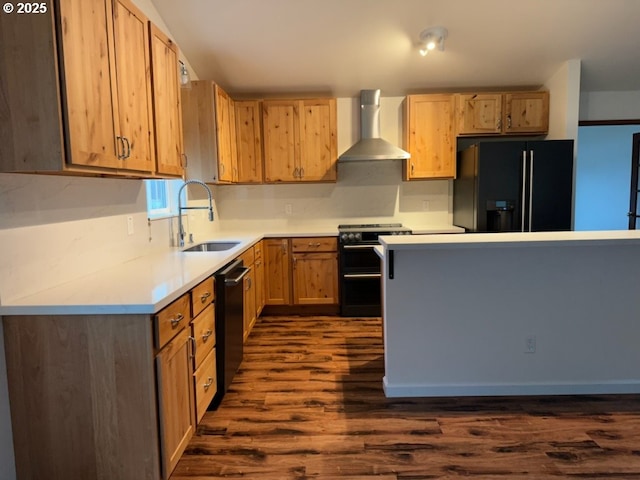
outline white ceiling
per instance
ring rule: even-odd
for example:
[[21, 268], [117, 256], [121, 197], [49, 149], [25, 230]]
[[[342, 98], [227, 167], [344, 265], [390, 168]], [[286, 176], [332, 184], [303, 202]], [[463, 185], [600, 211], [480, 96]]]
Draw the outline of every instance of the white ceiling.
[[[640, 0], [156, 0], [152, 0], [198, 77], [216, 81], [233, 94], [325, 93], [340, 97], [356, 97], [361, 89], [380, 88], [383, 96], [399, 96], [414, 92], [452, 88], [539, 86], [551, 77], [567, 59], [581, 59], [581, 91], [640, 90], [640, 63], [638, 27], [640, 19]], [[433, 26], [444, 26], [449, 32], [444, 51], [420, 57], [417, 46], [421, 30]]]

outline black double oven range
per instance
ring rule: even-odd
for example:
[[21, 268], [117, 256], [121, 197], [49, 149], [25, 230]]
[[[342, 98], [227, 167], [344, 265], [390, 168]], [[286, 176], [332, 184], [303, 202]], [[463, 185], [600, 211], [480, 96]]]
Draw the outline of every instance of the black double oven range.
[[343, 317], [360, 317], [381, 316], [381, 266], [380, 259], [373, 249], [379, 244], [378, 237], [382, 235], [406, 235], [412, 233], [410, 229], [398, 223], [391, 224], [338, 225], [339, 241], [339, 270], [340, 312]]

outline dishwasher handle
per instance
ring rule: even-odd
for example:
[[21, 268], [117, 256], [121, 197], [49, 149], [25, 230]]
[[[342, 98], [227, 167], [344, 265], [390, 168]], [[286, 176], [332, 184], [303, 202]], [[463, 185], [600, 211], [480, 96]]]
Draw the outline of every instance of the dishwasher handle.
[[234, 277], [225, 277], [224, 280], [225, 286], [234, 286], [239, 284], [245, 276], [249, 273], [250, 269], [249, 267], [240, 267], [237, 269], [240, 273]]

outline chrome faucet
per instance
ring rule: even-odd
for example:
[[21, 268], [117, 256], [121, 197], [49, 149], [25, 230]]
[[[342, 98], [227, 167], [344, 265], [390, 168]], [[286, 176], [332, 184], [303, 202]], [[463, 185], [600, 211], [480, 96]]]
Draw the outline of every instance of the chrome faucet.
[[[182, 210], [195, 209], [209, 209], [209, 222], [214, 220], [212, 201], [212, 193], [209, 187], [203, 182], [199, 180], [187, 180], [180, 188], [178, 192], [178, 220], [179, 226], [178, 241], [179, 247], [184, 247], [184, 239], [185, 233], [182, 221]], [[182, 207], [181, 195], [184, 188], [190, 184], [197, 184], [206, 189], [208, 195], [209, 203], [209, 207], [187, 207], [189, 206]]]

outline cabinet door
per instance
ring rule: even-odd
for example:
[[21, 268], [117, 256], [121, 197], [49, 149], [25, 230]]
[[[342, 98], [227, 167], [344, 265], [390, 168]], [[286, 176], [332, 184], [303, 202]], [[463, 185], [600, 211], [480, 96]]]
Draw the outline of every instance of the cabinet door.
[[262, 253], [258, 253], [258, 247], [262, 251], [261, 242], [259, 242], [260, 247], [256, 246], [256, 256], [254, 266], [254, 281], [255, 287], [256, 309], [256, 320], [261, 313], [265, 303], [265, 293], [264, 286], [265, 282], [264, 278], [265, 272], [264, 263]]
[[261, 122], [260, 101], [250, 100], [246, 101], [235, 101], [235, 118], [236, 132], [238, 183], [262, 183], [263, 179], [263, 171], [261, 129]]
[[243, 335], [244, 341], [246, 341], [255, 322], [256, 318], [255, 295], [255, 284], [254, 280], [255, 276], [253, 266], [251, 266], [251, 270], [245, 276], [243, 280], [244, 293], [243, 302]]
[[294, 304], [338, 304], [338, 274], [337, 253], [299, 253], [293, 255], [293, 296]]
[[336, 131], [336, 99], [311, 99], [301, 101], [301, 105], [299, 118], [300, 124], [300, 147], [299, 180], [306, 181], [336, 181], [337, 177], [336, 168], [337, 154]]
[[453, 125], [454, 95], [430, 94], [428, 95], [408, 95], [405, 105], [405, 144], [412, 157], [405, 162], [405, 180], [441, 178], [455, 178], [455, 140]]
[[189, 342], [190, 328], [183, 328], [179, 334], [160, 351], [156, 358], [158, 385], [160, 432], [162, 455], [163, 478], [168, 478], [186, 447], [195, 430], [195, 419], [193, 385], [193, 363], [190, 355]]
[[263, 129], [265, 182], [280, 182], [297, 181], [299, 176], [299, 169], [297, 163], [299, 156], [300, 147], [298, 111], [298, 102], [294, 100], [272, 101], [264, 100], [263, 105]]
[[153, 171], [155, 166], [152, 97], [150, 71], [149, 32], [149, 22], [143, 14], [127, 0], [118, 0], [113, 3], [115, 56], [116, 70], [118, 74], [117, 92], [119, 120], [119, 134], [124, 145], [123, 157], [121, 167], [128, 170]]
[[503, 129], [505, 133], [539, 133], [543, 134], [548, 132], [549, 114], [549, 93], [545, 91], [538, 92], [517, 92], [504, 94], [504, 112]]
[[116, 81], [112, 31], [113, 22], [111, 1], [99, 0], [60, 0], [59, 5], [61, 24], [62, 61], [64, 76], [64, 86], [63, 93], [67, 124], [68, 144], [67, 161], [72, 164], [97, 167], [117, 168], [121, 166], [117, 154], [117, 144], [116, 133], [118, 129], [117, 108], [115, 94]]
[[264, 276], [265, 284], [265, 304], [270, 305], [288, 305], [291, 303], [290, 280], [289, 281], [290, 270], [289, 239], [267, 239], [263, 240], [264, 251], [263, 251], [265, 266]]
[[496, 94], [461, 94], [457, 95], [457, 133], [460, 135], [471, 134], [475, 135], [488, 134], [500, 134], [502, 130], [501, 126], [502, 118], [502, 95], [498, 93]]
[[232, 101], [226, 92], [216, 84], [214, 88], [215, 96], [215, 105], [217, 145], [218, 167], [219, 181], [232, 183], [235, 179], [234, 174], [235, 165], [234, 150], [231, 143], [235, 144], [235, 138], [232, 137], [236, 127], [232, 128]]
[[184, 153], [182, 119], [178, 61], [179, 53], [176, 44], [156, 27], [151, 24], [151, 48], [154, 106], [155, 140], [156, 168], [159, 174], [169, 176], [182, 176], [184, 172], [183, 163]]

